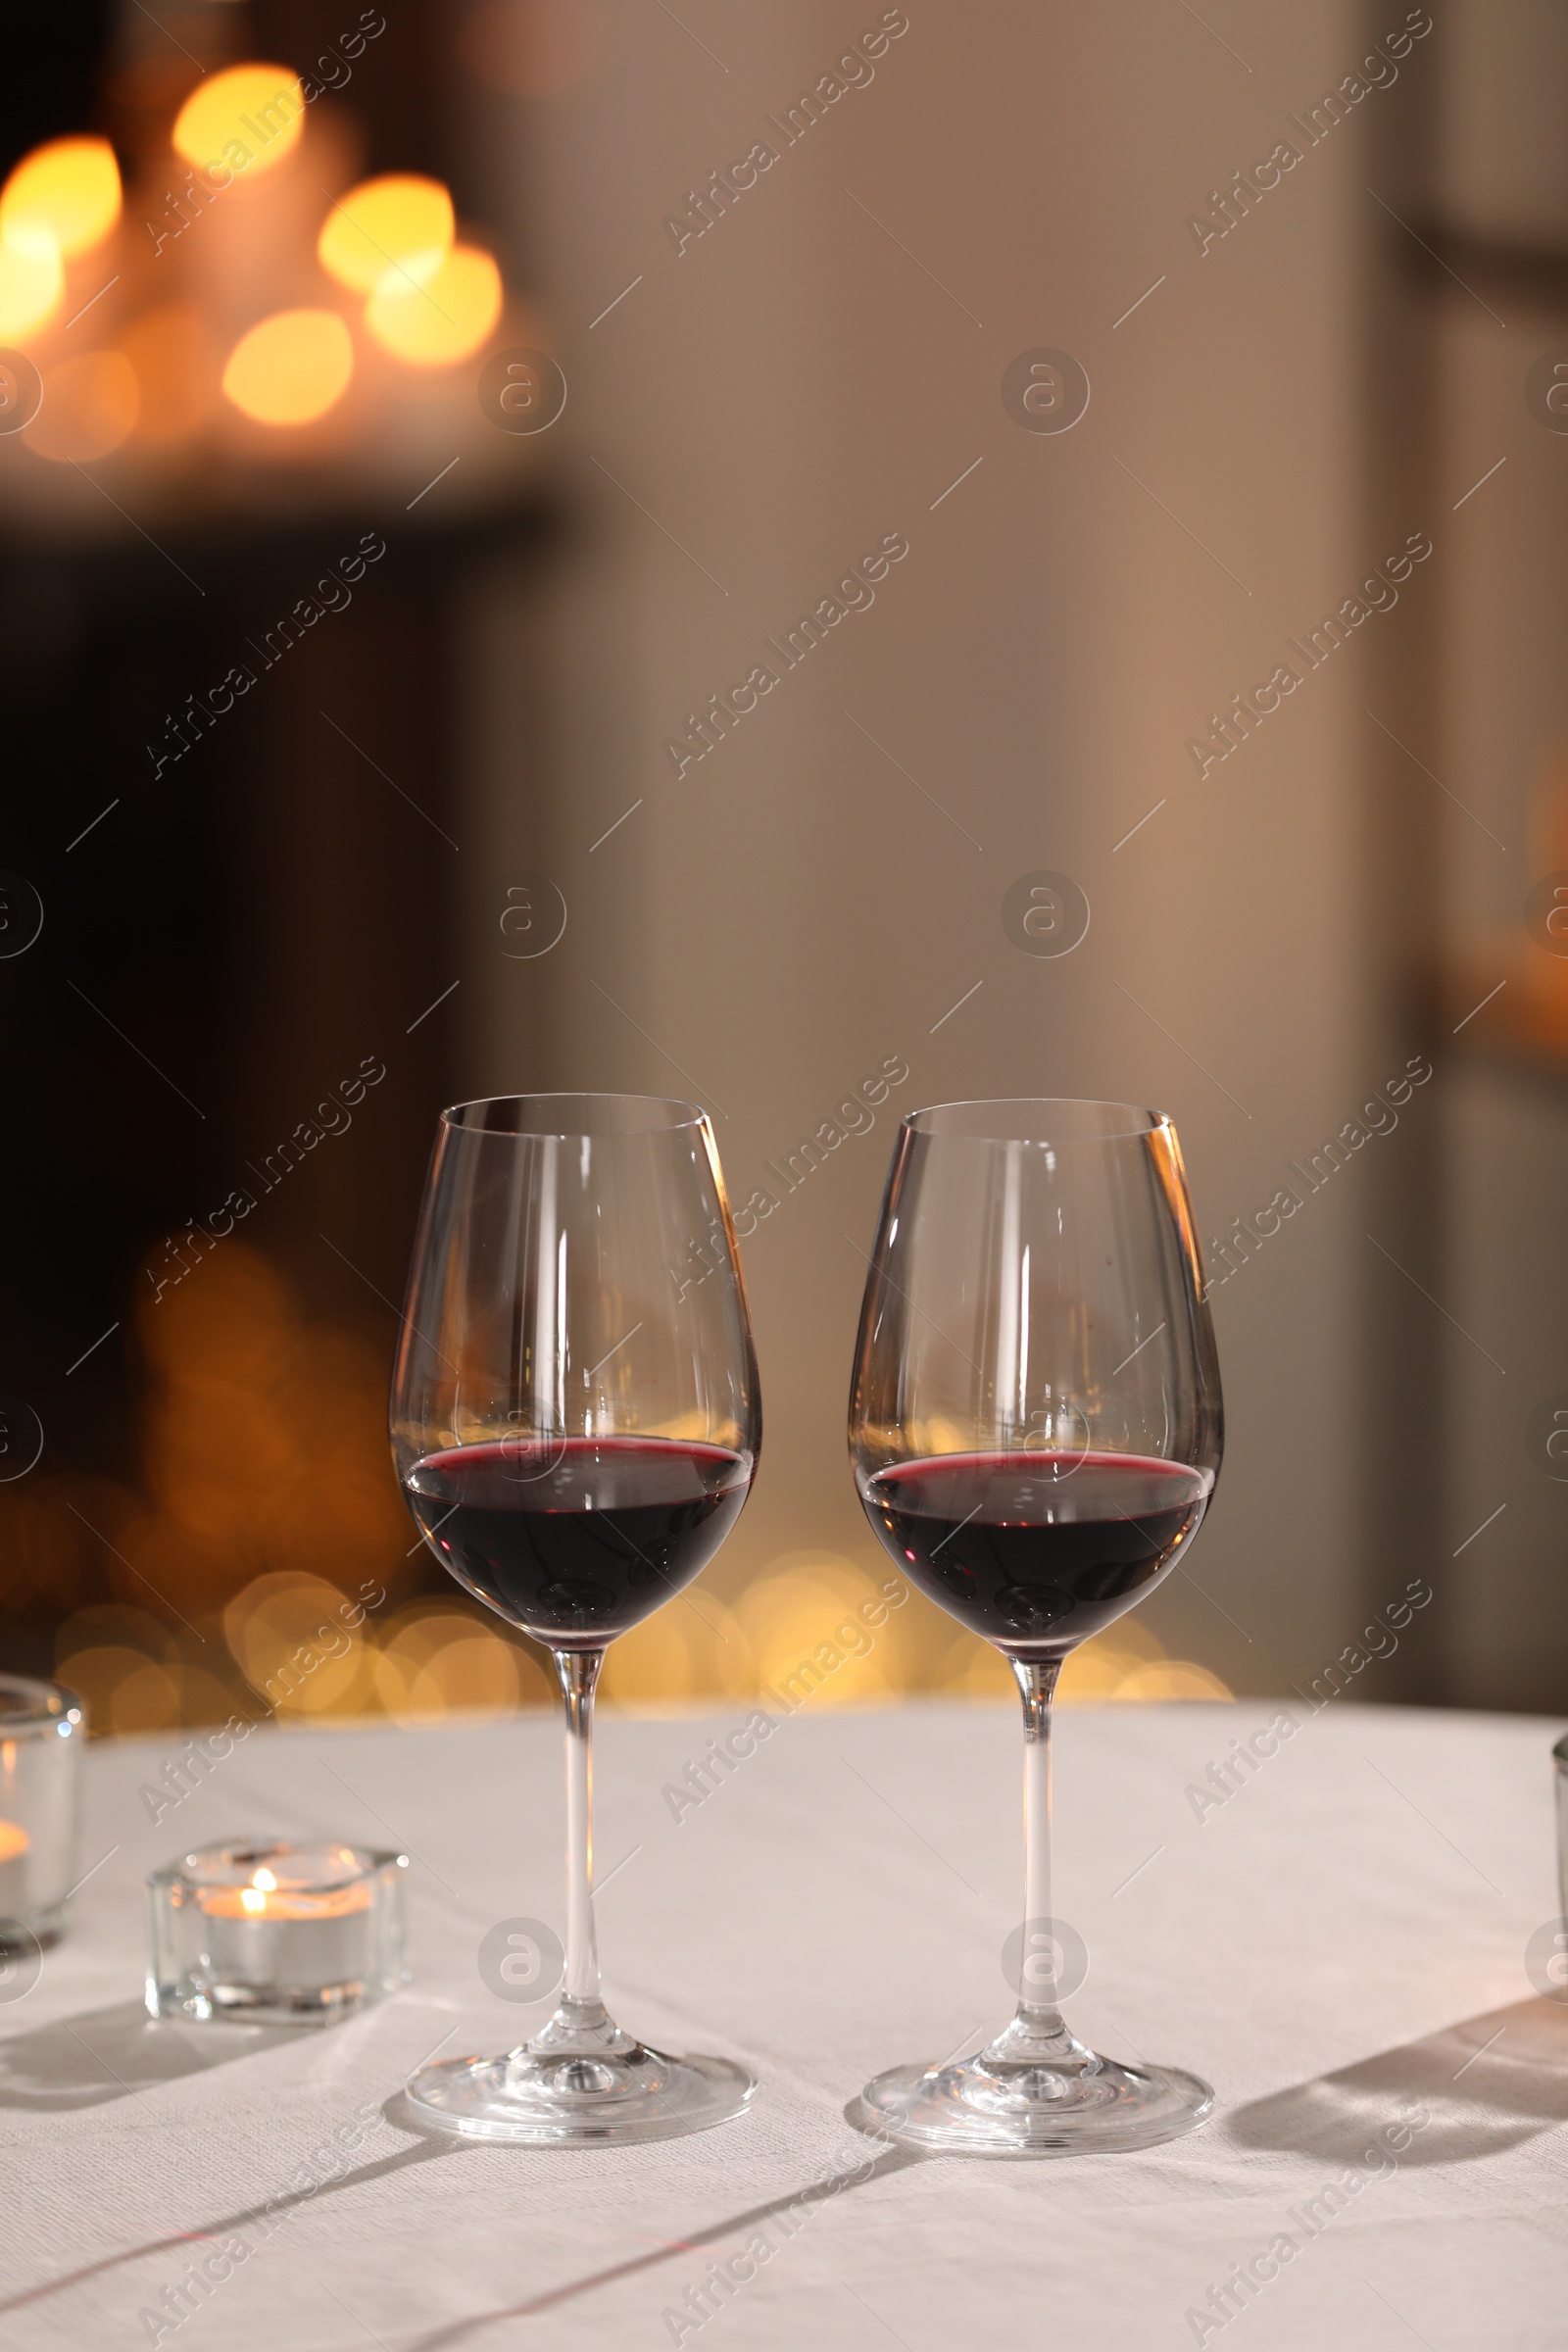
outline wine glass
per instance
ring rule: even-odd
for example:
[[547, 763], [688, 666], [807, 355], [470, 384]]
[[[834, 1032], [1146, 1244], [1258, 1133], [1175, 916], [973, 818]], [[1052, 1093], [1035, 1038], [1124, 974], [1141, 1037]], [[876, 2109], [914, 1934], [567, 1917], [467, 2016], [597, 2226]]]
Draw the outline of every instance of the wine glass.
[[1154, 1110], [1099, 1102], [1003, 1101], [942, 1104], [905, 1117], [895, 1151], [861, 1314], [850, 1412], [850, 1446], [858, 1489], [873, 1528], [904, 1575], [1005, 1656], [1022, 1695], [1025, 1736], [1025, 1897], [1023, 1926], [1004, 1958], [1019, 2001], [1014, 2019], [963, 2064], [897, 2067], [865, 2086], [857, 2119], [893, 2139], [945, 2152], [1015, 2155], [1148, 2146], [1200, 2124], [1214, 2103], [1210, 2087], [1188, 2073], [1096, 2056], [1063, 2024], [1057, 1997], [1073, 1939], [1053, 1917], [1050, 1871], [1050, 1704], [1065, 1654], [1143, 1598], [1190, 1545], [1206, 1508], [1222, 1454], [1222, 1413], [1216, 1353], [1181, 1152], [1171, 1120]]
[[746, 1297], [716, 1149], [707, 1115], [686, 1102], [627, 1095], [498, 1097], [442, 1112], [416, 1243], [391, 1399], [393, 1456], [410, 1510], [436, 1556], [464, 1588], [551, 1651], [565, 1705], [567, 1868], [564, 1982], [554, 2016], [527, 2043], [501, 2056], [436, 2061], [411, 2079], [406, 2096], [425, 2123], [471, 2136], [551, 2144], [642, 2140], [702, 2129], [741, 2113], [757, 2087], [744, 2068], [712, 2056], [675, 2058], [644, 2046], [614, 2024], [602, 2003], [592, 1906], [591, 1729], [594, 1692], [608, 1643], [679, 1592], [712, 1557], [744, 1506], [761, 1441], [760, 1396]]

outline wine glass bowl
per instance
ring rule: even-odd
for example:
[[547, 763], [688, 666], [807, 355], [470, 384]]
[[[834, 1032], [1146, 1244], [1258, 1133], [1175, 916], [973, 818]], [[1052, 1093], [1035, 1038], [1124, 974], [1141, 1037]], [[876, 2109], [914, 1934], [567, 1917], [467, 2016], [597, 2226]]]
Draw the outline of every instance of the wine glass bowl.
[[1023, 1698], [1026, 1746], [1026, 1892], [1013, 2023], [963, 2066], [895, 2068], [860, 2094], [863, 2118], [886, 2135], [927, 2148], [1007, 2155], [1152, 2144], [1202, 2120], [1213, 2102], [1208, 2086], [1172, 2069], [1120, 2066], [1086, 2049], [1062, 2023], [1055, 1996], [1060, 1954], [1050, 1899], [1049, 1703], [1065, 1655], [1147, 1595], [1190, 1546], [1206, 1509], [1222, 1456], [1222, 1413], [1216, 1352], [1180, 1149], [1170, 1119], [1133, 1104], [1011, 1100], [946, 1104], [909, 1114], [901, 1125], [865, 1290], [851, 1398], [850, 1446], [857, 1487], [873, 1529], [908, 1581], [1007, 1658]]
[[661, 2137], [740, 2114], [757, 2087], [747, 2071], [719, 2058], [669, 2058], [615, 2027], [601, 1999], [592, 1909], [590, 1740], [594, 1692], [606, 1646], [678, 1593], [709, 1562], [741, 1512], [761, 1443], [760, 1396], [745, 1291], [717, 1154], [706, 1115], [686, 1102], [629, 1096], [498, 1097], [442, 1113], [416, 1241], [391, 1400], [393, 1457], [411, 1513], [433, 1553], [470, 1594], [551, 1651], [565, 1707], [568, 1861], [564, 1990], [553, 2018], [525, 2044], [498, 2057], [443, 2060], [420, 2071], [406, 2088], [411, 2108], [430, 2125], [470, 2136], [567, 2144]]
[[750, 1470], [745, 1455], [717, 1445], [603, 1432], [598, 1437], [484, 1440], [423, 1455], [407, 1472], [404, 1492], [420, 1533], [457, 1581], [508, 1622], [553, 1649], [592, 1650], [633, 1628], [700, 1573], [736, 1521], [749, 1490]]

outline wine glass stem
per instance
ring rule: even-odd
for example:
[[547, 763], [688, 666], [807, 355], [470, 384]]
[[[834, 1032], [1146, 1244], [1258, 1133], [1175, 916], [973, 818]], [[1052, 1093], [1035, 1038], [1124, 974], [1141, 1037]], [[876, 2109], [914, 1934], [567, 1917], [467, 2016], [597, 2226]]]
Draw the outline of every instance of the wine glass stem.
[[585, 2024], [588, 2012], [603, 2013], [592, 1898], [592, 1725], [595, 1689], [605, 1657], [602, 1650], [552, 1652], [564, 1701], [566, 1790], [566, 1937], [564, 2000]]
[[1053, 1920], [1051, 1871], [1051, 1706], [1062, 1662], [1059, 1658], [1041, 1662], [1012, 1659], [1010, 1664], [1022, 1697], [1025, 1735], [1025, 1780], [1024, 1802], [1025, 1857], [1024, 1930], [1020, 1961], [1018, 2023], [1036, 2034], [1058, 2036], [1064, 2030], [1055, 1995], [1054, 1939], [1043, 1924]]

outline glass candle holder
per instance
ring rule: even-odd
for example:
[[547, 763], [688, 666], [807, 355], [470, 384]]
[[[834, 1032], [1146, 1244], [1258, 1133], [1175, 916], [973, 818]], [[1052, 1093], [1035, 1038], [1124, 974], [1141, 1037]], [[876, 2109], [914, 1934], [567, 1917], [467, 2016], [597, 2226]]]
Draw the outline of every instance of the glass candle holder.
[[81, 1764], [86, 1729], [81, 1701], [59, 1685], [0, 1675], [0, 1950], [52, 1939], [62, 1929], [66, 1899], [75, 1883], [81, 1799]]
[[235, 1840], [191, 1851], [149, 1877], [151, 1958], [146, 1998], [151, 2015], [191, 2020], [305, 2025], [328, 2025], [384, 1997], [406, 1983], [403, 1889], [407, 1855], [322, 1840], [263, 1842]]

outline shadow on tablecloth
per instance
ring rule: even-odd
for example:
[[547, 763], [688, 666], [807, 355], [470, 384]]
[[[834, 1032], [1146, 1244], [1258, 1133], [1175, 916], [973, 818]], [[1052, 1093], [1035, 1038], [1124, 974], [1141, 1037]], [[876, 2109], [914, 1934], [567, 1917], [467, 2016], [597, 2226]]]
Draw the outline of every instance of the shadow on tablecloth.
[[[648, 2252], [582, 2275], [516, 2305], [470, 2314], [439, 2326], [406, 2345], [405, 2352], [447, 2352], [503, 2319], [536, 2316], [598, 2289], [653, 2269], [679, 2256], [691, 2257], [725, 2244], [737, 2249], [766, 2221], [783, 2222], [787, 2230], [798, 2230], [815, 2208], [888, 2175], [928, 2160], [920, 2151], [885, 2145], [861, 2164], [823, 2179], [820, 2173], [809, 2181], [692, 2231], [680, 2239], [661, 2242]], [[396, 2102], [388, 2102], [389, 2117]]]
[[1399, 2100], [1418, 2099], [1430, 2118], [1399, 2158], [1406, 2167], [1480, 2159], [1521, 2143], [1568, 2119], [1568, 2006], [1537, 1998], [1490, 2012], [1243, 2106], [1225, 2119], [1228, 2135], [1245, 2146], [1301, 2153], [1341, 2167], [1357, 2161]]
[[41, 2026], [0, 2041], [0, 2109], [60, 2110], [92, 2107], [299, 2038], [297, 2027], [152, 2020], [141, 2001], [127, 2001]]
[[[798, 2229], [814, 2208], [876, 2179], [925, 2160], [914, 2151], [885, 2146], [859, 2166], [811, 2180], [639, 2255], [568, 2280], [515, 2306], [469, 2315], [438, 2327], [407, 2347], [407, 2352], [443, 2352], [497, 2320], [536, 2314], [678, 2257], [740, 2238], [766, 2221], [788, 2215], [791, 2229]], [[422, 2164], [461, 2156], [485, 2144], [422, 2130], [410, 2143], [390, 2154], [297, 2188], [291, 2186], [264, 2201], [107, 2256], [0, 2300], [0, 2314], [10, 2314], [148, 2256], [262, 2230], [270, 2234], [295, 2209]], [[65, 2023], [13, 2039], [13, 2065], [17, 2041], [34, 2045], [19, 2074], [9, 2078], [36, 2091], [56, 2089], [63, 2105], [88, 2105], [99, 2095], [98, 2077], [108, 2055], [107, 2035], [115, 2035], [118, 2053], [142, 2069], [142, 2080], [120, 2082], [115, 2096], [193, 2071], [214, 2029], [201, 2027], [193, 2060], [177, 2063], [130, 2031], [133, 2016], [150, 2027], [146, 2014], [123, 2003], [120, 2008], [85, 2014], [73, 2022], [79, 2033], [93, 2030], [101, 2056], [79, 2055], [75, 2092], [72, 2095], [71, 2064], [52, 2036], [71, 2037]], [[382, 2112], [398, 2131], [411, 2131], [401, 2090], [386, 2100]], [[10, 2104], [45, 2104], [43, 2097], [11, 2097]], [[270, 2031], [297, 2043], [297, 2030], [282, 2028]]]
[[[137, 2244], [33, 2285], [0, 2301], [0, 2315], [13, 2313], [80, 2283], [161, 2252], [186, 2249], [208, 2242], [220, 2245], [227, 2238], [260, 2229], [264, 2235], [272, 2233], [299, 2207], [420, 2164], [462, 2153], [470, 2142], [426, 2137], [390, 2154], [318, 2180], [307, 2164], [297, 2169], [307, 2173], [308, 2185], [287, 2188], [264, 2200], [211, 2220], [195, 2228]], [[296, 2037], [295, 2029], [281, 2029]]]

